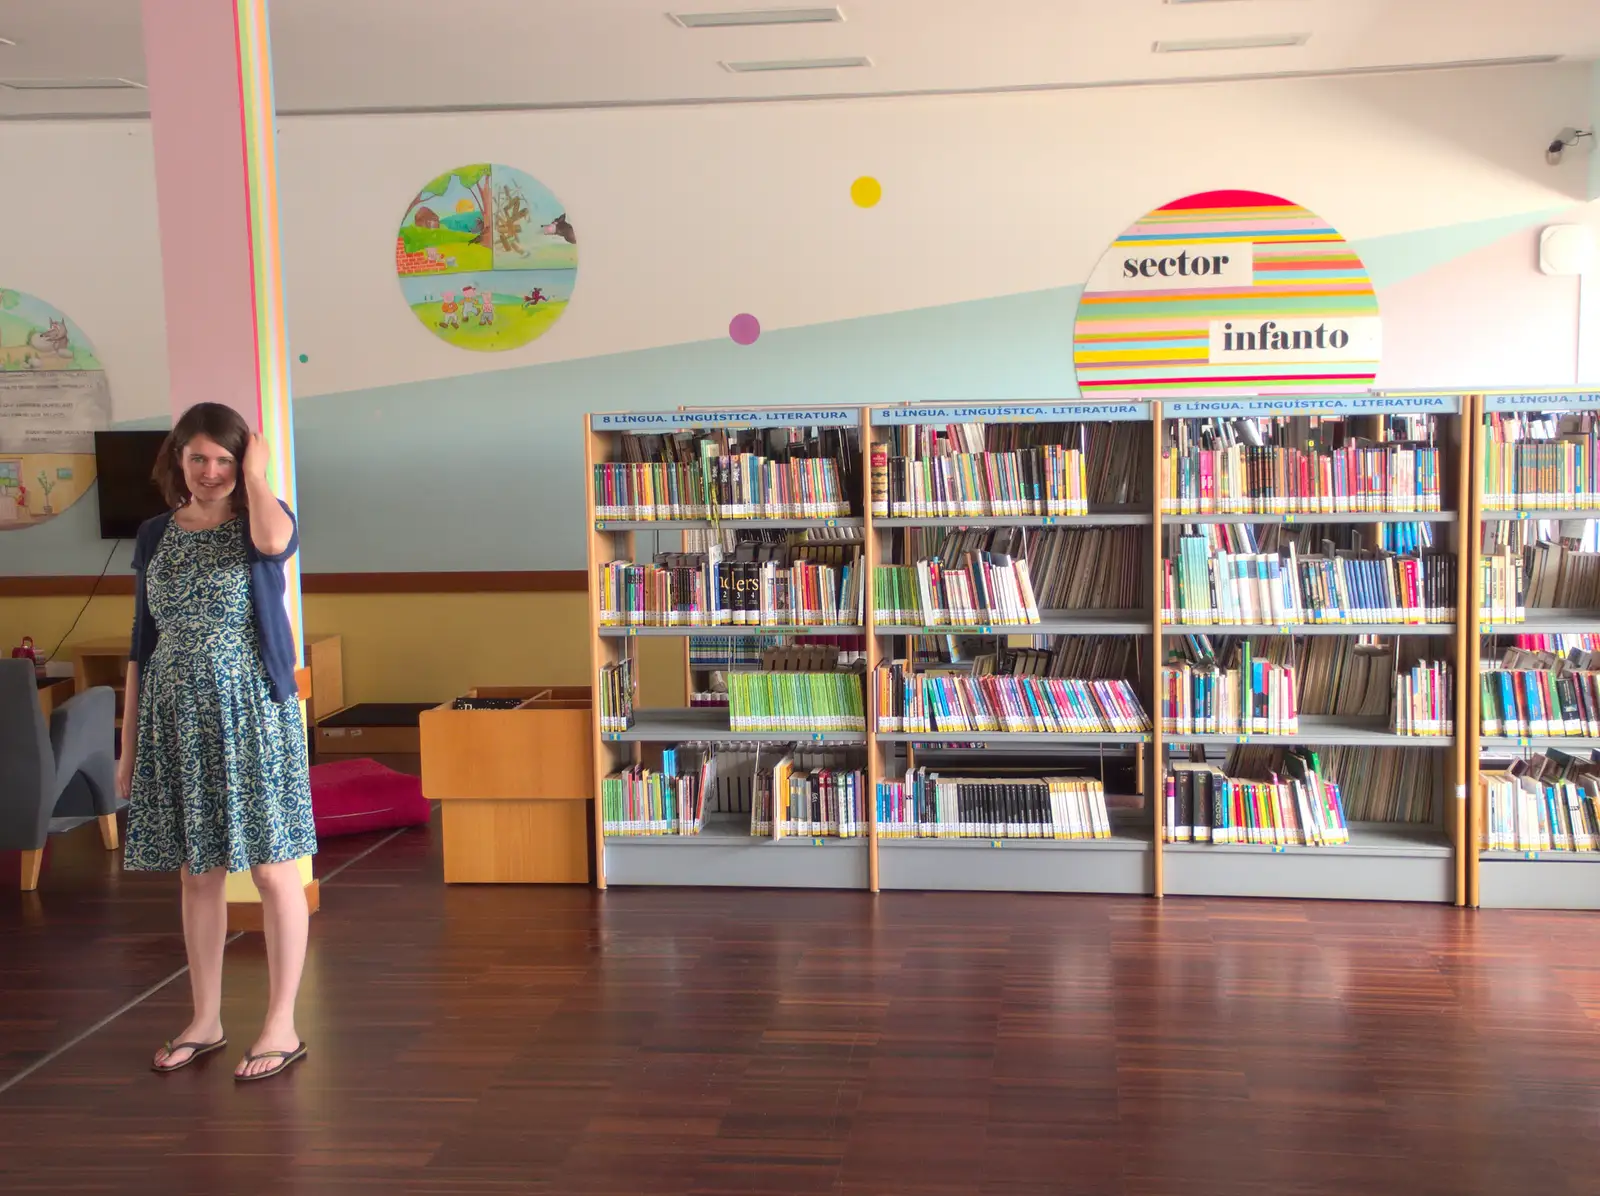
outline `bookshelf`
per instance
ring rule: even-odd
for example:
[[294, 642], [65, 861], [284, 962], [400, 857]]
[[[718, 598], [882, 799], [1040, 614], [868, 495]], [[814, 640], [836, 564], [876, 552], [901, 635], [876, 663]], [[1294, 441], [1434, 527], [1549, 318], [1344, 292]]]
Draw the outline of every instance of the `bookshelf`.
[[[1476, 645], [1483, 682], [1469, 686], [1470, 775], [1466, 789], [1470, 819], [1470, 902], [1484, 907], [1600, 909], [1600, 850], [1572, 850], [1571, 831], [1584, 828], [1585, 811], [1520, 808], [1491, 807], [1490, 785], [1517, 770], [1542, 770], [1545, 761], [1566, 757], [1586, 762], [1600, 747], [1594, 722], [1567, 706], [1560, 721], [1570, 734], [1538, 734], [1551, 728], [1536, 721], [1505, 729], [1498, 668], [1510, 647], [1540, 645], [1561, 654], [1573, 641], [1531, 640], [1523, 637], [1589, 637], [1576, 643], [1589, 645], [1600, 628], [1600, 604], [1579, 565], [1592, 558], [1600, 513], [1592, 450], [1594, 421], [1600, 413], [1600, 392], [1492, 392], [1472, 398], [1472, 554], [1485, 565], [1472, 571], [1471, 612], [1476, 621]], [[1490, 560], [1501, 557], [1517, 574], [1493, 576]], [[1521, 618], [1507, 608], [1508, 602], [1521, 607]], [[1546, 713], [1523, 708], [1522, 718]], [[1579, 552], [1566, 550], [1576, 540]]]
[[[1449, 583], [1466, 558], [1461, 516], [1468, 503], [1462, 399], [1454, 395], [1374, 395], [1174, 400], [1164, 410], [1161, 476], [1169, 574], [1160, 595], [1162, 641], [1181, 703], [1193, 676], [1218, 687], [1221, 654], [1231, 654], [1242, 678], [1255, 652], [1295, 674], [1277, 701], [1282, 724], [1167, 733], [1165, 766], [1185, 794], [1183, 768], [1208, 773], [1207, 796], [1174, 824], [1214, 822], [1204, 835], [1258, 835], [1263, 841], [1199, 841], [1199, 829], [1162, 844], [1164, 893], [1446, 902], [1466, 899], [1466, 818], [1446, 796], [1464, 776], [1463, 736], [1436, 725], [1432, 734], [1399, 733], [1391, 699], [1384, 714], [1350, 710], [1350, 682], [1362, 657], [1394, 660], [1393, 670], [1369, 664], [1368, 680], [1391, 680], [1403, 652], [1454, 675], [1429, 695], [1437, 717], [1459, 709], [1466, 645]], [[1314, 751], [1319, 781], [1341, 787], [1337, 817], [1295, 806], [1287, 788], [1245, 789], [1243, 828], [1234, 780], [1227, 815], [1218, 815], [1220, 777], [1269, 775], [1311, 792], [1293, 780], [1296, 761]], [[1363, 818], [1398, 778], [1411, 779], [1405, 821]], [[1270, 569], [1272, 601], [1263, 608], [1260, 569]], [[1219, 658], [1191, 660], [1194, 640]], [[1259, 699], [1246, 681], [1242, 684], [1254, 719]]]
[[[1600, 909], [1600, 853], [1486, 850], [1483, 773], [1545, 750], [1600, 751], [1600, 735], [1483, 736], [1477, 663], [1497, 636], [1600, 634], [1600, 599], [1480, 618], [1486, 528], [1600, 519], [1600, 495], [1566, 508], [1485, 507], [1486, 416], [1493, 411], [1600, 411], [1600, 395], [1372, 394], [1194, 401], [895, 404], [802, 411], [705, 409], [589, 415], [584, 422], [589, 472], [639, 456], [627, 436], [768, 437], [834, 457], [842, 496], [830, 514], [808, 515], [799, 499], [784, 512], [700, 515], [681, 502], [674, 518], [639, 518], [594, 484], [588, 498], [592, 658], [637, 690], [648, 644], [680, 640], [689, 683], [683, 706], [633, 710], [628, 725], [594, 730], [595, 776], [644, 775], [718, 755], [718, 787], [744, 796], [705, 806], [698, 833], [624, 833], [593, 803], [598, 883], [1268, 896]], [[715, 543], [726, 559], [775, 559], [762, 590], [794, 560], [859, 561], [857, 613], [834, 607], [830, 624], [783, 605], [761, 607], [761, 622], [662, 624], [668, 612], [604, 610], [596, 579], [610, 562], [677, 568]], [[861, 679], [865, 729], [734, 730], [727, 707], [686, 704], [763, 659], [807, 644], [840, 645], [837, 667]], [[1209, 503], [1170, 492], [1181, 428], [1245, 418], [1292, 432], [1344, 462], [1356, 491], [1272, 492], [1271, 474], [1214, 475], [1212, 484], [1257, 486]], [[1199, 643], [1293, 668], [1296, 722], [1239, 729], [1162, 720], [1167, 675]], [[1288, 797], [1258, 825], [1249, 811], [1229, 834], [1282, 836], [1281, 841], [1185, 841], [1166, 784], [1173, 767], [1252, 784], [1301, 762], [1304, 749], [1316, 750], [1317, 784], [1337, 780], [1340, 826]], [[1282, 593], [1283, 609], [1219, 606], [1198, 619], [1173, 600], [1170, 564], [1187, 536], [1243, 558], [1277, 556], [1296, 574]], [[788, 754], [811, 776], [860, 770], [858, 833], [750, 830], [763, 776]], [[1067, 593], [1076, 553], [1106, 565], [1117, 601], [1094, 601], [1096, 582], [1059, 601], [1041, 595], [1025, 622], [996, 605], [1017, 554], [1050, 573], [1046, 544], [1065, 562], [1043, 583]], [[1065, 447], [1095, 461], [1064, 508], [1003, 501], [1008, 476], [1057, 479]], [[1030, 719], [1028, 701], [1056, 701], [1090, 722], [940, 722], [932, 706], [974, 684], [994, 720]], [[988, 438], [934, 483], [931, 457], [905, 452], [918, 436], [961, 458], [927, 429]], [[1122, 683], [1111, 691], [1040, 689], [1027, 661], [1048, 660], [1072, 684]], [[1064, 815], [1050, 778], [1099, 782], [1098, 795]], [[1107, 502], [1090, 480], [1109, 468], [1103, 445], [1115, 446], [1122, 490]], [[1393, 699], [1377, 704], [1398, 673], [1415, 687], [1402, 698], [1411, 730], [1397, 730]], [[982, 602], [956, 589], [943, 557], [967, 562]], [[889, 569], [928, 594], [875, 591]], [[1141, 726], [1093, 719], [1125, 715], [1131, 698], [1149, 719]], [[1192, 667], [1220, 677], [1236, 667], [1219, 658]], [[1011, 812], [997, 823], [981, 817], [985, 801]], [[926, 813], [948, 798], [955, 825]], [[1368, 687], [1344, 694], [1358, 662]], [[1100, 801], [1106, 826], [1079, 824]]]

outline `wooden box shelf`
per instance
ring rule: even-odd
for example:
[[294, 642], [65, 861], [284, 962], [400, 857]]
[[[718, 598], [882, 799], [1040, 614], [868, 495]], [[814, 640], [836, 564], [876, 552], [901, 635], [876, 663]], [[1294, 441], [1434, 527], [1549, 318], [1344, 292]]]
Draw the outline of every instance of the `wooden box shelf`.
[[422, 712], [420, 722], [423, 790], [428, 799], [441, 801], [445, 882], [450, 883], [514, 883], [587, 884], [591, 881], [593, 852], [590, 807], [594, 785], [592, 745], [592, 693], [589, 687], [478, 687], [469, 691], [468, 697], [521, 699], [514, 709], [455, 709], [450, 702]]

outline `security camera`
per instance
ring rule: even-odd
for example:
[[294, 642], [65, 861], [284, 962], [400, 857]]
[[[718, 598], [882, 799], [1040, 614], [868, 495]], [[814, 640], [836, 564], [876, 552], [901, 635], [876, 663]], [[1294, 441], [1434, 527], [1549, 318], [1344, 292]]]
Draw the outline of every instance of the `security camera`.
[[1581, 139], [1594, 137], [1594, 130], [1583, 131], [1571, 126], [1562, 129], [1546, 148], [1545, 154], [1547, 163], [1553, 166], [1561, 163], [1565, 148], [1576, 144]]

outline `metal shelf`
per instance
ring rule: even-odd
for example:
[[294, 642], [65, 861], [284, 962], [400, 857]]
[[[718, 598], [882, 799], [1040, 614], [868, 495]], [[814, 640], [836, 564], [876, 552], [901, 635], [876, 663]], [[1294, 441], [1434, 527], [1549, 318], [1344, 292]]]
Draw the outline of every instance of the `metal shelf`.
[[1350, 826], [1351, 843], [1334, 847], [1278, 847], [1258, 845], [1163, 844], [1164, 891], [1169, 895], [1234, 896], [1449, 903], [1454, 897], [1454, 862], [1450, 842], [1439, 828], [1432, 825], [1356, 823]]
[[1148, 612], [1115, 610], [1054, 610], [1041, 612], [1041, 622], [1028, 624], [973, 624], [958, 626], [902, 624], [875, 624], [873, 634], [884, 636], [1106, 634], [1148, 635], [1152, 628], [1152, 617]]
[[729, 715], [726, 707], [677, 709], [636, 710], [634, 724], [629, 730], [601, 732], [604, 742], [661, 742], [692, 741], [726, 743], [786, 743], [865, 744], [866, 736], [864, 732], [831, 731], [787, 732], [763, 731], [734, 731], [729, 728]]
[[1151, 511], [1124, 505], [1091, 506], [1089, 514], [1075, 515], [1039, 515], [897, 516], [891, 517], [875, 516], [872, 521], [875, 528], [953, 527], [993, 528], [1010, 527], [1098, 526], [1149, 525], [1154, 521]]
[[1100, 840], [954, 839], [879, 839], [879, 889], [892, 890], [1110, 893], [1135, 895], [1152, 893], [1154, 856], [1149, 827], [1113, 826], [1113, 838]]
[[992, 745], [1010, 745], [1031, 744], [1051, 746], [1073, 745], [1092, 746], [1099, 744], [1141, 744], [1150, 742], [1151, 733], [1082, 732], [1078, 733], [1008, 732], [951, 732], [943, 733], [897, 732], [878, 732], [874, 737], [880, 743], [905, 743], [919, 746]]
[[669, 531], [748, 528], [753, 529], [801, 529], [831, 527], [859, 529], [865, 525], [862, 517], [825, 517], [821, 518], [726, 518], [714, 521], [703, 519], [664, 519], [652, 520], [596, 519], [595, 529], [604, 532], [642, 531], [647, 530]]
[[1162, 731], [1162, 740], [1168, 744], [1205, 744], [1283, 746], [1302, 745], [1325, 746], [1378, 746], [1443, 748], [1454, 746], [1455, 735], [1405, 735], [1386, 730], [1381, 720], [1364, 721], [1320, 716], [1300, 716], [1298, 732], [1284, 734], [1205, 734]]
[[1498, 622], [1480, 621], [1479, 635], [1527, 634], [1600, 633], [1600, 610], [1588, 610], [1580, 608], [1535, 608], [1527, 610], [1525, 619], [1520, 622]]
[[868, 881], [868, 840], [864, 837], [786, 836], [778, 840], [749, 834], [748, 814], [710, 817], [700, 835], [626, 836], [606, 835], [602, 841], [608, 886], [642, 885], [865, 889]]
[[1334, 624], [1304, 623], [1254, 624], [1238, 623], [1163, 623], [1163, 635], [1182, 635], [1204, 633], [1231, 635], [1308, 635], [1331, 636], [1373, 635], [1396, 636], [1408, 635], [1427, 636], [1447, 636], [1453, 634], [1457, 625], [1454, 621], [1447, 623], [1363, 623]]
[[1152, 848], [1150, 828], [1114, 827], [1111, 837], [1103, 839], [1034, 839], [999, 837], [980, 838], [970, 837], [899, 838], [879, 836], [879, 850], [891, 849], [896, 850], [909, 849], [922, 850], [945, 849], [964, 851], [1018, 850], [1052, 852], [1093, 851], [1151, 852]]
[[1600, 870], [1586, 865], [1600, 864], [1600, 853], [1548, 852], [1527, 853], [1497, 850], [1480, 852], [1479, 877], [1479, 904], [1484, 908], [1600, 910]]
[[636, 625], [602, 626], [598, 629], [601, 638], [622, 638], [712, 636], [732, 637], [748, 635], [800, 635], [845, 636], [866, 634], [863, 625], [767, 625], [763, 626], [718, 624], [701, 626], [640, 626]]
[[1550, 510], [1529, 508], [1514, 510], [1483, 510], [1480, 515], [1485, 522], [1529, 520], [1579, 521], [1600, 519], [1600, 509], [1583, 508]]
[[1409, 512], [1388, 511], [1378, 512], [1255, 513], [1162, 514], [1163, 524], [1233, 523], [1268, 524], [1323, 524], [1413, 522], [1448, 523], [1457, 521], [1456, 511], [1421, 511]]
[[1516, 749], [1570, 748], [1580, 750], [1600, 749], [1600, 738], [1583, 736], [1526, 736], [1522, 737], [1479, 735], [1480, 756], [1517, 755]]
[[1453, 847], [1441, 829], [1431, 824], [1376, 822], [1350, 823], [1350, 843], [1321, 846], [1251, 844], [1213, 844], [1205, 842], [1163, 842], [1163, 853], [1209, 852], [1214, 853], [1257, 854], [1314, 853], [1327, 856], [1401, 856], [1425, 858], [1450, 858]]

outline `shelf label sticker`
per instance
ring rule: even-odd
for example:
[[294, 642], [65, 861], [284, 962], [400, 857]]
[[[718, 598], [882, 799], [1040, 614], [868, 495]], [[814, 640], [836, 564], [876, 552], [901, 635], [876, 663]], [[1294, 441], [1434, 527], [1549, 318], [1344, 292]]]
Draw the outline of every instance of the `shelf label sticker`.
[[972, 405], [922, 405], [899, 407], [876, 407], [871, 410], [874, 425], [934, 424], [977, 422], [1141, 421], [1150, 418], [1150, 405], [1148, 400], [1111, 403], [1088, 402], [1037, 404], [1027, 403]]
[[825, 845], [825, 839], [818, 837], [814, 837], [812, 840], [812, 845], [820, 847]]
[[1455, 414], [1460, 410], [1460, 395], [1418, 395], [1351, 394], [1347, 395], [1316, 395], [1200, 400], [1169, 400], [1163, 406], [1163, 416], [1173, 418], [1232, 416], [1272, 417], [1314, 414], [1393, 414], [1416, 413]]
[[593, 414], [591, 418], [591, 429], [611, 431], [649, 431], [658, 429], [729, 426], [786, 427], [797, 425], [824, 426], [857, 426], [860, 422], [859, 408], [739, 410], [735, 408], [685, 411]]
[[998, 849], [1002, 847], [1003, 841], [997, 839], [992, 841], [992, 848]]
[[1456, 787], [1456, 797], [1458, 802], [1465, 802], [1466, 798], [1467, 788], [1466, 784], [1458, 784]]
[[1529, 851], [1524, 853], [1524, 858], [1528, 860], [1537, 860], [1539, 857], [1539, 851]]
[[1490, 394], [1484, 395], [1485, 409], [1489, 411], [1518, 411], [1573, 410], [1591, 408], [1600, 408], [1600, 392], [1522, 393]]
[[1286, 853], [1286, 845], [1276, 844], [1270, 846], [1273, 853]]
[[1291, 512], [1283, 514], [1283, 522], [1286, 524], [1293, 524], [1296, 520], [1296, 513]]

